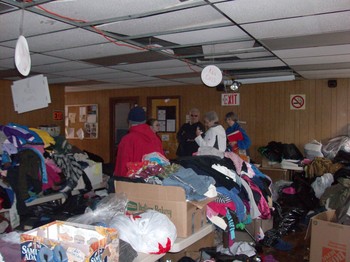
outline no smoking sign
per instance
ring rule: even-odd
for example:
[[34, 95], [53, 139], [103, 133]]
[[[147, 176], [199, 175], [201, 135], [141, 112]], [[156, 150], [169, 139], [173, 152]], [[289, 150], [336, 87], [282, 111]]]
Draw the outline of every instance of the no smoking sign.
[[293, 110], [304, 110], [306, 107], [306, 99], [304, 94], [292, 94], [294, 95], [290, 95], [290, 109]]

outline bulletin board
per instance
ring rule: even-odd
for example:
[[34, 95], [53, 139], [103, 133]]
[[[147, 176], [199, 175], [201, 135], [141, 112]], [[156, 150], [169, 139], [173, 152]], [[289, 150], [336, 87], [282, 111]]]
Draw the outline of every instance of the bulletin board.
[[167, 158], [170, 159], [176, 159], [176, 152], [178, 144], [177, 142], [176, 135], [179, 128], [180, 122], [180, 108], [181, 100], [179, 96], [158, 96], [156, 97], [148, 97], [147, 99], [148, 117], [151, 117], [157, 119], [160, 125], [160, 130], [157, 134], [161, 137], [163, 149]]
[[67, 139], [98, 139], [98, 104], [83, 104], [81, 105], [65, 105], [65, 134]]

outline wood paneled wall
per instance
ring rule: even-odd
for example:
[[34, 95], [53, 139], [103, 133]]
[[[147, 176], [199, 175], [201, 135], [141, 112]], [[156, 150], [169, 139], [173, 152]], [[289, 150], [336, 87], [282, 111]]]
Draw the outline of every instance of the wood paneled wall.
[[[241, 120], [246, 122], [243, 126], [251, 137], [253, 146], [250, 151], [253, 161], [261, 162], [261, 157], [257, 151], [258, 147], [263, 146], [273, 140], [285, 143], [295, 143], [303, 153], [304, 144], [314, 139], [326, 143], [330, 138], [340, 135], [347, 135], [350, 118], [350, 79], [338, 79], [338, 84], [336, 88], [328, 88], [326, 80], [305, 80], [285, 82], [243, 85], [240, 89], [240, 106], [221, 106], [221, 92], [216, 91], [215, 88], [209, 88], [205, 86], [185, 86], [126, 89], [70, 93], [66, 93], [66, 104], [74, 104], [97, 103], [99, 107], [100, 124], [99, 139], [95, 140], [71, 141], [78, 146], [102, 156], [108, 163], [109, 159], [109, 134], [110, 130], [109, 123], [109, 110], [108, 106], [110, 97], [117, 97], [136, 96], [140, 97], [140, 106], [147, 106], [147, 96], [168, 96], [175, 95], [181, 96], [181, 122], [185, 122], [185, 115], [191, 107], [198, 107], [203, 112], [214, 110], [219, 114], [221, 122], [225, 127], [224, 118], [225, 114], [230, 111], [236, 112]], [[291, 94], [306, 94], [306, 110], [290, 110], [290, 98]]]
[[56, 125], [60, 126], [61, 130], [61, 134], [64, 134], [64, 119], [61, 121], [57, 121], [53, 120], [53, 113], [57, 110], [62, 111], [64, 116], [64, 104], [65, 106], [64, 87], [62, 86], [54, 85], [50, 86], [50, 90], [51, 102], [47, 108], [32, 111], [19, 114], [14, 110], [14, 108], [11, 89], [12, 81], [0, 80], [0, 120], [0, 124], [3, 125], [11, 122], [30, 127], [36, 128], [40, 125]]
[[[240, 106], [221, 106], [221, 92], [204, 86], [188, 86], [141, 88], [108, 90], [98, 91], [65, 93], [62, 86], [50, 86], [50, 91], [52, 102], [48, 108], [33, 111], [21, 114], [16, 113], [13, 109], [11, 89], [12, 81], [0, 81], [1, 110], [0, 119], [0, 124], [5, 124], [9, 122], [13, 122], [33, 127], [44, 124], [59, 124], [63, 130], [64, 121], [53, 121], [53, 110], [64, 110], [64, 104], [86, 104], [95, 103], [99, 105], [99, 138], [87, 140], [69, 140], [72, 144], [101, 156], [107, 162], [115, 160], [109, 157], [111, 127], [109, 125], [109, 98], [114, 97], [128, 97], [135, 96], [140, 97], [140, 106], [147, 106], [147, 97], [154, 96], [181, 96], [181, 122], [185, 122], [185, 115], [191, 107], [198, 107], [203, 113], [214, 109], [219, 114], [221, 122], [225, 127], [224, 116], [227, 112], [232, 111], [236, 112], [241, 120], [246, 122], [243, 126], [247, 131], [252, 140], [251, 157], [257, 162], [261, 161], [261, 157], [257, 151], [258, 147], [263, 146], [273, 140], [285, 143], [295, 143], [303, 151], [303, 145], [314, 139], [326, 143], [330, 138], [340, 135], [345, 135], [349, 134], [350, 110], [350, 79], [337, 79], [338, 83], [337, 88], [327, 88], [327, 80], [308, 80], [261, 84], [243, 85], [240, 90]], [[290, 110], [290, 94], [306, 94], [306, 110]]]

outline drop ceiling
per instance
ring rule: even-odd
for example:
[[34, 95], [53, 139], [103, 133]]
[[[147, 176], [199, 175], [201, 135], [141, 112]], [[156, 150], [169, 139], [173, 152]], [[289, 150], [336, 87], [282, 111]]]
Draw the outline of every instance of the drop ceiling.
[[350, 0], [237, 0], [231, 1], [209, 0], [58, 0], [0, 0], [0, 79], [19, 80], [24, 78], [16, 69], [14, 61], [15, 47], [19, 35], [24, 35], [28, 42], [32, 66], [29, 77], [44, 73], [50, 84], [62, 84], [69, 91], [104, 89], [202, 84], [200, 75], [203, 68], [209, 65], [215, 65], [222, 70], [224, 79], [255, 80], [293, 75], [297, 79], [317, 79], [350, 78]]

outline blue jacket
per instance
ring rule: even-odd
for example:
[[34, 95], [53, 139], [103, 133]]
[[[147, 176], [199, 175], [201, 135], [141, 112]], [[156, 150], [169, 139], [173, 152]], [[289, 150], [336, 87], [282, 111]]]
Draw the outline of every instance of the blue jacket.
[[[251, 141], [245, 130], [236, 122], [232, 126], [227, 128], [226, 131], [226, 135], [238, 130], [242, 133], [243, 137], [243, 140], [238, 141], [237, 144], [239, 149], [243, 149], [244, 150], [248, 149], [251, 145]], [[231, 151], [232, 148], [229, 145], [228, 148]]]

